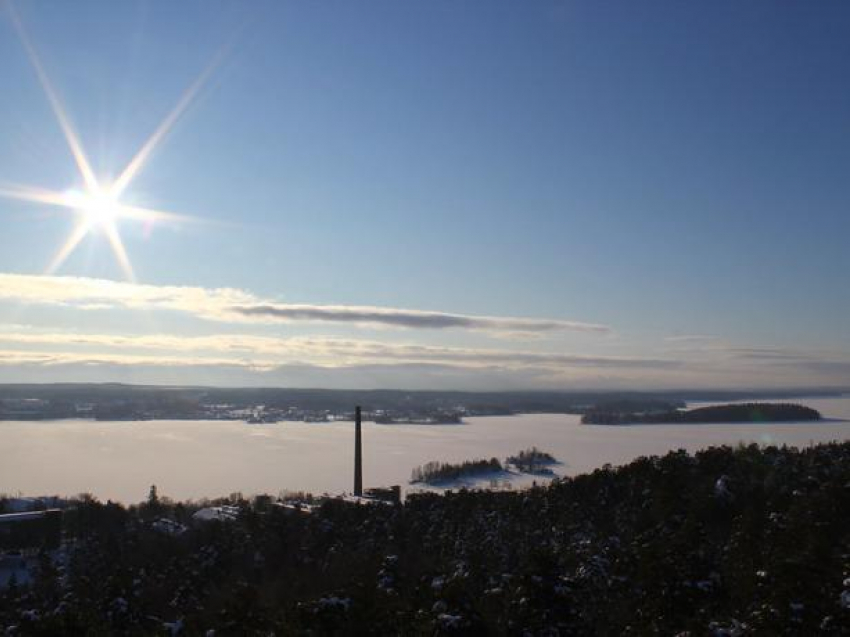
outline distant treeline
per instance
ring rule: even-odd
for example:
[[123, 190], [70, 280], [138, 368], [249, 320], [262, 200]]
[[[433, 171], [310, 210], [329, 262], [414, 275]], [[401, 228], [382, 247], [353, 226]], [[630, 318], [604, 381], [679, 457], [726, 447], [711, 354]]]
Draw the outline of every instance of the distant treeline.
[[[457, 412], [461, 408], [466, 414], [483, 415], [508, 415], [518, 413], [564, 413], [579, 414], [594, 406], [635, 411], [672, 409], [683, 406], [687, 400], [730, 400], [738, 396], [725, 395], [721, 397], [667, 393], [616, 391], [574, 392], [528, 391], [490, 392], [444, 391], [304, 389], [294, 388], [243, 388], [169, 387], [117, 384], [0, 384], [0, 399], [37, 398], [55, 403], [130, 404], [134, 406], [156, 404], [165, 401], [177, 401], [196, 406], [223, 404], [244, 407], [262, 404], [269, 408], [293, 408], [305, 410], [328, 410], [337, 413], [353, 410], [354, 405], [361, 405], [366, 413], [378, 410], [407, 413]], [[740, 396], [745, 398], [758, 396], [751, 393]]]
[[[115, 418], [128, 418], [139, 412], [161, 411], [171, 417], [189, 417], [206, 406], [227, 404], [237, 409], [263, 405], [271, 409], [325, 410], [338, 414], [353, 413], [353, 405], [361, 405], [365, 412], [383, 411], [409, 414], [458, 413], [462, 415], [507, 415], [521, 413], [557, 413], [582, 414], [592, 411], [637, 413], [673, 411], [692, 401], [714, 401], [788, 399], [801, 395], [801, 390], [767, 391], [671, 391], [649, 392], [623, 391], [519, 391], [497, 392], [381, 390], [336, 390], [330, 389], [170, 387], [117, 384], [66, 383], [62, 384], [0, 384], [0, 400], [37, 399], [49, 401], [49, 414], [41, 417], [76, 417], [75, 405], [84, 403], [96, 406], [101, 418], [112, 418], [111, 411], [117, 411]], [[820, 390], [805, 389], [806, 396], [836, 396], [847, 390], [825, 388]]]
[[411, 483], [421, 483], [432, 484], [491, 472], [502, 471], [503, 467], [500, 461], [495, 457], [488, 460], [482, 459], [467, 461], [455, 464], [433, 461], [414, 469], [411, 476]]
[[676, 423], [704, 423], [777, 422], [812, 421], [821, 419], [821, 414], [816, 410], [800, 404], [784, 403], [746, 403], [703, 407], [687, 410], [674, 410], [662, 412], [652, 412], [638, 413], [601, 409], [589, 410], [582, 418], [582, 423], [589, 424]]

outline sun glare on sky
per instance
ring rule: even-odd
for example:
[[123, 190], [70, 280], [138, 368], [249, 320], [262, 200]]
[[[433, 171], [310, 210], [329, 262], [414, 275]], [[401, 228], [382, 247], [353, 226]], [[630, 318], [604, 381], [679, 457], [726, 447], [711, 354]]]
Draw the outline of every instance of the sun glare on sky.
[[69, 209], [78, 216], [76, 225], [48, 267], [48, 274], [58, 270], [83, 239], [93, 232], [100, 231], [107, 237], [113, 252], [128, 280], [136, 280], [118, 228], [119, 220], [127, 219], [149, 223], [193, 220], [189, 217], [123, 203], [122, 196], [148, 160], [156, 146], [163, 140], [171, 128], [187, 108], [219, 61], [215, 60], [182, 95], [176, 105], [119, 174], [115, 181], [108, 183], [97, 178], [80, 140], [18, 16], [9, 4], [9, 13], [64, 136], [79, 173], [83, 186], [63, 192], [24, 186], [0, 186], [0, 196]]

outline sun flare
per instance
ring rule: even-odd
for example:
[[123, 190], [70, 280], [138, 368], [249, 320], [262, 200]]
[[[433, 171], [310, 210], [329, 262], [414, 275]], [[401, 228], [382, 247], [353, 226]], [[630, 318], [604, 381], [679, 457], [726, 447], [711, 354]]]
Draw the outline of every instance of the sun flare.
[[109, 191], [98, 189], [92, 192], [68, 191], [65, 195], [65, 199], [69, 208], [73, 208], [81, 214], [86, 225], [92, 228], [105, 228], [114, 224], [121, 215], [121, 205], [117, 198]]
[[133, 270], [118, 229], [118, 220], [125, 219], [144, 223], [198, 221], [194, 218], [121, 202], [122, 196], [145, 165], [154, 151], [188, 107], [220, 61], [218, 55], [213, 61], [184, 93], [174, 108], [145, 142], [114, 181], [99, 180], [65, 109], [50, 81], [33, 46], [28, 37], [18, 16], [10, 5], [9, 14], [69, 147], [83, 184], [82, 188], [63, 192], [27, 186], [0, 185], [0, 197], [10, 198], [69, 209], [79, 216], [76, 225], [48, 268], [48, 274], [58, 270], [84, 238], [94, 231], [100, 230], [107, 238], [114, 254], [127, 278], [134, 281]]

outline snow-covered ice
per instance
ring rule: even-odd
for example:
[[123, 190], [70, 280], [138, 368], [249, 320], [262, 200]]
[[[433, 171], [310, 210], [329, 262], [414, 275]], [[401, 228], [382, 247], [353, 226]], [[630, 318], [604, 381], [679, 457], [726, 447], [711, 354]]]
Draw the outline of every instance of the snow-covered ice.
[[[42, 422], [4, 422], [0, 428], [0, 447], [4, 449], [4, 460], [0, 465], [0, 489], [10, 494], [38, 495], [92, 493], [103, 500], [111, 499], [129, 503], [145, 500], [151, 484], [156, 484], [160, 494], [179, 499], [225, 496], [236, 491], [248, 494], [303, 490], [315, 493], [340, 493], [352, 490], [353, 462], [353, 423], [280, 423], [260, 426], [221, 421], [156, 421], [132, 422], [46, 421]], [[502, 459], [532, 445], [551, 453], [562, 463], [553, 467], [557, 474], [572, 475], [590, 471], [607, 463], [619, 465], [642, 455], [662, 454], [680, 447], [692, 451], [713, 445], [749, 442], [803, 446], [824, 441], [850, 439], [850, 398], [799, 400], [821, 411], [827, 421], [792, 424], [633, 425], [629, 426], [580, 425], [578, 415], [532, 415], [468, 418], [465, 425], [379, 425], [364, 422], [364, 482], [367, 487], [400, 484], [407, 490], [412, 468], [433, 460], [449, 462], [495, 457]], [[546, 480], [544, 476], [524, 475], [510, 480], [515, 487]]]

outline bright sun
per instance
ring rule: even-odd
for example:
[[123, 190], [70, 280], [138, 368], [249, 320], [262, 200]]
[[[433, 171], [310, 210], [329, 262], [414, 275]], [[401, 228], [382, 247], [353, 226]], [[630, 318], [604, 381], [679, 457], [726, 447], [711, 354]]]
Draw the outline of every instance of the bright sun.
[[115, 196], [108, 191], [98, 189], [92, 192], [82, 193], [75, 191], [69, 191], [65, 196], [69, 207], [76, 209], [83, 215], [84, 223], [89, 227], [96, 227], [105, 228], [113, 225], [121, 213], [121, 204]]
[[120, 266], [129, 280], [134, 280], [133, 270], [118, 228], [118, 219], [145, 223], [149, 226], [155, 222], [173, 222], [192, 221], [193, 218], [121, 202], [122, 197], [156, 148], [189, 105], [219, 62], [219, 55], [183, 94], [177, 104], [113, 181], [103, 182], [96, 175], [75, 130], [38, 57], [17, 15], [9, 5], [12, 20], [67, 142], [83, 184], [82, 188], [64, 192], [32, 187], [0, 184], [0, 197], [12, 198], [72, 210], [77, 218], [77, 223], [46, 271], [52, 275], [61, 266], [86, 236], [99, 230], [107, 239]]

